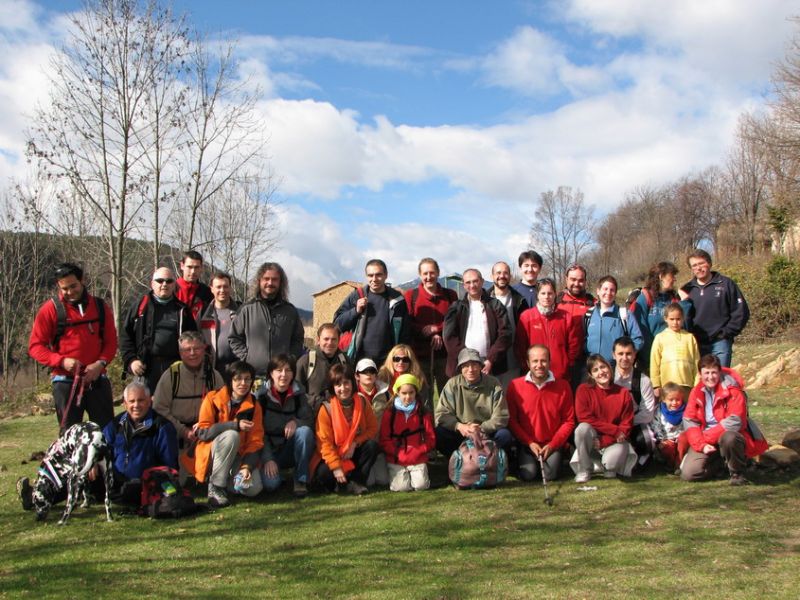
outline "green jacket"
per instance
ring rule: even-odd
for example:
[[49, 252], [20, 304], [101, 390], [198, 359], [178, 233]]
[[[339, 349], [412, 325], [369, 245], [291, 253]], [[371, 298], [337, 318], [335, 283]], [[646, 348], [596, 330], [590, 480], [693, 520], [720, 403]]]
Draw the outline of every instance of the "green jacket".
[[492, 434], [498, 430], [507, 426], [509, 417], [506, 400], [500, 383], [496, 377], [489, 375], [482, 375], [480, 381], [473, 385], [468, 384], [462, 375], [458, 374], [450, 379], [442, 390], [435, 413], [436, 425], [452, 430], [456, 429], [457, 424], [480, 423], [482, 431], [487, 434]]

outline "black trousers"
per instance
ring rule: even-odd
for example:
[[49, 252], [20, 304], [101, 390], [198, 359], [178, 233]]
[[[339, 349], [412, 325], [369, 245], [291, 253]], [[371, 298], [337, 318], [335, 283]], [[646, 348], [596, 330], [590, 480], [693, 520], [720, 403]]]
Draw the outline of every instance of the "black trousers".
[[[96, 422], [102, 429], [113, 417], [113, 404], [111, 384], [107, 377], [100, 377], [86, 387], [79, 406], [75, 397], [69, 408], [63, 427], [59, 433], [61, 434], [72, 425], [82, 422], [84, 413], [88, 413], [89, 420]], [[68, 403], [73, 381], [71, 379], [60, 381], [53, 381], [52, 390], [57, 418], [60, 425]]]
[[[347, 474], [348, 479], [365, 486], [371, 469], [377, 456], [379, 449], [378, 443], [374, 440], [369, 440], [357, 447], [351, 459], [355, 466], [354, 470]], [[315, 477], [328, 491], [332, 491], [336, 488], [337, 482], [333, 473], [326, 463], [322, 460], [317, 467]]]

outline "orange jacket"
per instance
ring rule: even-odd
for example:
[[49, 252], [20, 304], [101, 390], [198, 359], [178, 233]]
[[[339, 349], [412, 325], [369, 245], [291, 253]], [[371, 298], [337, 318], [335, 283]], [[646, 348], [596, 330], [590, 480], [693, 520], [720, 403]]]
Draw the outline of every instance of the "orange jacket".
[[[246, 432], [240, 431], [240, 446], [237, 454], [242, 457], [253, 452], [260, 451], [263, 447], [263, 440], [264, 436], [262, 410], [251, 393], [239, 406], [238, 410], [232, 413], [230, 411], [230, 395], [226, 385], [219, 389], [208, 393], [203, 400], [199, 413], [198, 428], [208, 428], [217, 423], [235, 420], [236, 413], [252, 409], [254, 409], [253, 421], [254, 425], [252, 429]], [[198, 441], [195, 448], [194, 475], [198, 482], [205, 481], [210, 465], [212, 441]]]
[[[338, 468], [343, 468], [343, 460], [338, 447], [328, 403], [327, 401], [319, 410], [316, 423], [316, 431], [317, 449], [310, 463], [310, 470], [312, 477], [322, 459], [332, 471]], [[364, 401], [359, 394], [353, 396], [354, 402], [361, 405], [361, 416], [353, 442], [358, 446], [376, 437], [378, 429], [378, 425], [373, 411], [369, 403]]]

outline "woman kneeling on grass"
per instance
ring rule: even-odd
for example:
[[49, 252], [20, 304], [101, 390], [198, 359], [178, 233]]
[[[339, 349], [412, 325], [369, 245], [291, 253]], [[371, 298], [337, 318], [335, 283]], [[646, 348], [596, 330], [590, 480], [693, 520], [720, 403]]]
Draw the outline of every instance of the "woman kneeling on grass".
[[294, 358], [283, 353], [271, 358], [266, 368], [270, 378], [266, 384], [266, 393], [260, 397], [264, 416], [264, 446], [261, 454], [263, 487], [268, 491], [276, 491], [282, 483], [279, 469], [283, 468], [294, 467], [294, 479], [293, 492], [296, 497], [301, 498], [307, 496], [307, 485], [309, 474], [309, 463], [315, 448], [315, 437], [312, 428], [313, 415], [305, 392], [300, 384], [295, 381], [296, 364]]
[[193, 473], [199, 483], [208, 478], [208, 504], [213, 507], [223, 507], [229, 504], [228, 491], [251, 497], [258, 495], [262, 489], [262, 482], [257, 470], [264, 437], [262, 411], [251, 392], [255, 373], [251, 365], [243, 361], [237, 361], [226, 367], [226, 385], [206, 395], [200, 407]]
[[420, 382], [413, 374], [402, 374], [395, 381], [393, 390], [396, 395], [391, 406], [383, 413], [380, 431], [380, 445], [386, 457], [391, 491], [407, 491], [428, 489], [430, 485], [427, 467], [428, 453], [435, 448], [435, 438], [432, 415], [418, 398]]
[[337, 364], [330, 368], [328, 375], [330, 400], [323, 403], [318, 413], [316, 425], [317, 451], [312, 459], [311, 471], [326, 490], [342, 489], [359, 496], [367, 492], [366, 482], [378, 451], [378, 445], [375, 439], [377, 432], [377, 422], [370, 406], [364, 399], [354, 393], [356, 385], [353, 369], [349, 366]]
[[688, 481], [698, 481], [708, 479], [723, 473], [726, 467], [730, 474], [730, 485], [742, 485], [748, 483], [743, 475], [748, 459], [760, 455], [769, 447], [761, 433], [748, 418], [747, 403], [741, 379], [735, 371], [722, 368], [719, 358], [711, 353], [702, 357], [699, 362], [700, 381], [692, 390], [684, 413], [685, 431], [690, 447], [681, 465], [681, 479]]
[[629, 477], [638, 457], [628, 441], [633, 423], [633, 400], [629, 390], [613, 383], [613, 369], [607, 360], [599, 354], [593, 354], [587, 359], [588, 383], [579, 385], [576, 394], [575, 411], [578, 424], [575, 430], [576, 450], [569, 464], [576, 474], [575, 480], [578, 484], [587, 482], [595, 471], [603, 473], [606, 478], [614, 478], [618, 475]]

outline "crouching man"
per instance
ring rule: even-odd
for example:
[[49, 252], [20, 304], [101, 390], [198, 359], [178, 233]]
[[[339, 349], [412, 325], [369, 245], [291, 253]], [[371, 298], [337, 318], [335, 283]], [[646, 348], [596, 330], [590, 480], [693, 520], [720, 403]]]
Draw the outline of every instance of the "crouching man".
[[228, 366], [226, 374], [226, 385], [206, 395], [200, 409], [197, 432], [198, 441], [195, 452], [194, 465], [194, 475], [198, 482], [208, 481], [208, 504], [215, 508], [221, 508], [229, 505], [228, 493], [232, 491], [252, 498], [262, 492], [262, 482], [258, 472], [258, 465], [264, 437], [262, 410], [251, 392], [255, 371], [251, 365], [243, 361], [237, 361]]
[[136, 380], [126, 386], [123, 393], [124, 411], [117, 415], [103, 430], [104, 437], [113, 450], [114, 489], [112, 493], [112, 499], [123, 504], [138, 505], [141, 498], [141, 478], [144, 471], [150, 467], [165, 466], [178, 469], [178, 444], [175, 426], [153, 410], [151, 395], [145, 384]]

